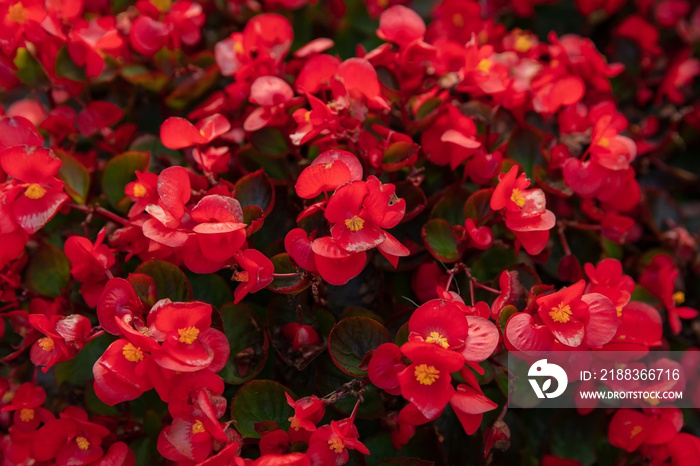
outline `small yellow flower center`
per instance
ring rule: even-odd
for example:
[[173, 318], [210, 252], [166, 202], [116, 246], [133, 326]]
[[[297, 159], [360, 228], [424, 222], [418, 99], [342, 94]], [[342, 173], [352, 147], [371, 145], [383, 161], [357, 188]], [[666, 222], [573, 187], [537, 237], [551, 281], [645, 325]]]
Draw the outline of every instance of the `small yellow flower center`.
[[247, 271], [236, 271], [234, 274], [233, 279], [238, 282], [248, 282], [249, 280], [249, 272]]
[[430, 366], [425, 364], [421, 364], [416, 366], [414, 372], [416, 379], [420, 384], [429, 386], [433, 384], [439, 377], [440, 371], [433, 366]]
[[620, 317], [622, 316], [623, 311], [623, 307], [619, 306], [616, 307], [617, 316]]
[[630, 438], [634, 438], [636, 436], [640, 433], [641, 433], [643, 429], [642, 426], [637, 425], [631, 430], [630, 434]]
[[524, 194], [518, 189], [516, 188], [512, 190], [510, 200], [513, 202], [521, 209], [524, 205], [526, 201]]
[[135, 183], [133, 187], [133, 193], [134, 197], [140, 198], [143, 197], [147, 194], [147, 190], [145, 186], [141, 183]]
[[362, 230], [365, 222], [365, 221], [357, 215], [353, 217], [345, 220], [345, 224], [348, 229], [353, 232], [356, 232]]
[[38, 342], [39, 345], [42, 350], [47, 352], [51, 351], [55, 348], [55, 344], [53, 340], [48, 337], [44, 337], [46, 338], [41, 338]]
[[75, 440], [80, 450], [86, 450], [90, 447], [90, 443], [86, 438], [82, 436], [78, 436]]
[[139, 362], [144, 359], [144, 356], [142, 350], [131, 343], [127, 343], [123, 348], [122, 352], [124, 357], [129, 361], [135, 363]]
[[311, 115], [311, 111], [306, 111], [304, 115], [304, 119], [306, 123], [310, 123]]
[[36, 183], [33, 183], [25, 190], [24, 195], [29, 198], [34, 200], [42, 198], [46, 194], [46, 190], [40, 185]]
[[673, 301], [674, 301], [676, 305], [683, 304], [685, 301], [685, 295], [683, 291], [678, 291], [673, 294]]
[[645, 402], [652, 406], [656, 406], [660, 404], [660, 400], [657, 398], [646, 397], [645, 399], [644, 397]]
[[514, 43], [514, 48], [517, 52], [524, 53], [530, 50], [534, 46], [534, 42], [528, 34], [520, 32], [517, 36]]
[[429, 336], [427, 337], [425, 341], [429, 343], [435, 343], [441, 346], [446, 349], [449, 348], [449, 345], [446, 337], [436, 331], [432, 331], [434, 332], [430, 332]]
[[572, 313], [570, 306], [568, 304], [566, 305], [562, 302], [557, 306], [551, 308], [553, 309], [549, 312], [549, 316], [553, 319], [552, 320], [558, 323], [566, 323], [571, 319]]
[[610, 142], [609, 138], [605, 137], [603, 137], [598, 141], [598, 145], [602, 147], [609, 147], [610, 143]]
[[178, 329], [179, 338], [179, 342], [188, 344], [192, 344], [196, 340], [198, 335], [201, 332], [196, 327], [192, 326], [186, 328]]
[[480, 71], [485, 73], [489, 73], [491, 68], [493, 64], [491, 60], [487, 58], [482, 58], [477, 65], [476, 69]]
[[20, 410], [20, 417], [21, 421], [26, 422], [28, 422], [34, 419], [35, 415], [35, 413], [34, 409], [24, 408]]
[[8, 11], [6, 16], [7, 20], [20, 24], [24, 24], [28, 18], [28, 13], [20, 1], [8, 8]]
[[464, 18], [461, 13], [457, 13], [452, 16], [452, 22], [455, 27], [459, 27], [460, 28], [464, 26]]
[[337, 437], [333, 437], [335, 438], [331, 438], [328, 442], [329, 446], [330, 449], [336, 453], [342, 453], [345, 447], [341, 439]]
[[301, 426], [296, 416], [293, 416], [287, 419], [291, 422], [291, 428], [292, 428], [296, 431], [298, 431], [299, 430]]
[[242, 44], [242, 42], [235, 42], [233, 47], [234, 51], [237, 55], [242, 55], [244, 52], [244, 48]]
[[193, 434], [201, 433], [205, 432], [205, 429], [203, 423], [199, 420], [197, 420], [192, 426], [191, 430]]
[[8, 390], [2, 397], [1, 399], [2, 403], [6, 403], [5, 404], [9, 403], [14, 399], [15, 393], [16, 392], [10, 391]]

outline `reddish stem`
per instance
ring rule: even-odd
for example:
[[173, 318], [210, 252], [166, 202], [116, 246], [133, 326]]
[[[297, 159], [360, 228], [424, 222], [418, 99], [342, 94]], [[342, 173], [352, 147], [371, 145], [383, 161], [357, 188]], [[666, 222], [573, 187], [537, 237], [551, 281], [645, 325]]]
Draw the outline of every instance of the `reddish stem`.
[[129, 222], [128, 220], [115, 214], [110, 211], [99, 206], [90, 206], [75, 204], [70, 204], [69, 206], [74, 209], [88, 214], [93, 213], [103, 218], [114, 222], [123, 226], [126, 226]]

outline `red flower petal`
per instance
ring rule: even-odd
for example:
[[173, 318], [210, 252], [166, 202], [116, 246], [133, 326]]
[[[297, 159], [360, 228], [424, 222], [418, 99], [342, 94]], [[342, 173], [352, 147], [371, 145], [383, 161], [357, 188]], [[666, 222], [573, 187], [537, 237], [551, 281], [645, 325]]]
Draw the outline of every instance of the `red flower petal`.
[[191, 194], [191, 186], [188, 173], [185, 168], [175, 166], [164, 169], [158, 177], [158, 182], [157, 189], [163, 206], [169, 211], [171, 215], [177, 219], [181, 219], [184, 214], [184, 206], [189, 201]]
[[326, 164], [320, 165], [313, 165], [304, 169], [299, 176], [295, 185], [295, 189], [298, 196], [304, 199], [311, 199], [316, 197], [322, 192], [333, 190], [346, 183], [352, 181], [352, 175], [347, 165], [339, 159]]
[[284, 243], [285, 249], [291, 258], [302, 268], [311, 272], [316, 272], [315, 257], [312, 248], [312, 242], [309, 238], [307, 233], [302, 228], [294, 228], [285, 237]]
[[40, 183], [45, 182], [57, 174], [61, 166], [61, 160], [53, 154], [53, 152], [42, 147], [22, 145], [17, 145], [0, 152], [0, 165], [3, 171], [13, 178], [26, 183]]
[[405, 369], [403, 362], [403, 357], [398, 346], [392, 343], [384, 343], [375, 349], [368, 367], [368, 376], [373, 384], [393, 395], [397, 395], [401, 393], [398, 378], [398, 373]]
[[378, 37], [389, 42], [393, 42], [402, 45], [417, 39], [422, 39], [425, 34], [426, 28], [425, 24], [421, 17], [414, 11], [402, 5], [394, 5], [382, 12], [380, 19], [379, 28], [376, 33]]
[[46, 192], [39, 199], [33, 199], [24, 194], [20, 194], [15, 200], [13, 204], [13, 213], [17, 222], [27, 233], [32, 234], [36, 232], [52, 219], [56, 215], [63, 204], [69, 201], [69, 196], [65, 193], [55, 188], [45, 187], [41, 187]]
[[609, 298], [597, 293], [591, 293], [589, 294], [584, 294], [581, 299], [588, 305], [589, 318], [585, 325], [585, 330], [584, 343], [591, 347], [596, 347], [604, 345], [610, 341], [617, 331], [619, 322], [615, 306]]
[[160, 138], [164, 146], [170, 149], [180, 149], [200, 144], [204, 144], [208, 142], [207, 137], [196, 127], [186, 119], [178, 117], [170, 117], [162, 123], [160, 130]]
[[545, 325], [535, 324], [532, 315], [522, 312], [514, 314], [508, 319], [504, 335], [506, 346], [517, 351], [529, 352], [550, 351], [554, 343], [554, 337], [549, 329]]

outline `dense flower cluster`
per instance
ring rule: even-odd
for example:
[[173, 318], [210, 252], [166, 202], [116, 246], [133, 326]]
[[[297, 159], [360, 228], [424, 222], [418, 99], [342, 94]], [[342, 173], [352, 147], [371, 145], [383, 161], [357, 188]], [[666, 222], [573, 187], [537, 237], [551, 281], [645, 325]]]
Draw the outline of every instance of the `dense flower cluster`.
[[[640, 401], [635, 407], [615, 410], [584, 407], [560, 417], [508, 408], [507, 354], [536, 352], [688, 350], [678, 365], [695, 372], [700, 355], [697, 324], [700, 283], [698, 161], [700, 8], [687, 0], [444, 0], [412, 6], [406, 0], [224, 0], [53, 1], [0, 0], [0, 466], [47, 465], [318, 466], [352, 464], [539, 464], [547, 466], [606, 464], [696, 466], [700, 452], [697, 412]], [[686, 393], [700, 406], [700, 390], [687, 383]], [[591, 383], [571, 379], [582, 390]]]

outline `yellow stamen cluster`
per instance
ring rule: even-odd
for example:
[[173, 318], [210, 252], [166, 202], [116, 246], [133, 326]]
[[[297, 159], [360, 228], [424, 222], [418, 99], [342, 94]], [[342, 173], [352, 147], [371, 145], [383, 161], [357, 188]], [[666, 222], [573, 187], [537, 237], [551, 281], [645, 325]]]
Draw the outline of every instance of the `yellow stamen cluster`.
[[236, 271], [233, 276], [233, 280], [237, 281], [238, 282], [244, 282], [244, 283], [249, 281], [249, 272], [247, 271]]
[[90, 443], [86, 438], [82, 436], [79, 436], [75, 438], [75, 440], [77, 445], [80, 450], [86, 450], [90, 447]]
[[342, 453], [345, 447], [341, 439], [337, 437], [333, 437], [328, 441], [329, 447], [332, 450], [336, 453]]
[[197, 420], [192, 426], [191, 430], [193, 434], [201, 433], [205, 432], [205, 429], [203, 423], [199, 420]]
[[122, 353], [125, 358], [129, 361], [135, 363], [139, 362], [144, 359], [144, 356], [142, 350], [131, 343], [127, 343], [123, 348]]
[[293, 416], [288, 418], [289, 422], [290, 421], [291, 428], [297, 431], [299, 430], [301, 426], [296, 416]]
[[32, 421], [35, 417], [35, 413], [34, 409], [24, 408], [20, 410], [20, 417], [21, 421], [26, 422]]
[[42, 350], [47, 352], [51, 351], [55, 348], [55, 344], [53, 340], [48, 337], [44, 337], [46, 338], [40, 338], [38, 342], [39, 346]]
[[434, 332], [430, 332], [429, 336], [424, 340], [428, 343], [434, 343], [438, 344], [444, 348], [446, 349], [449, 348], [449, 344], [447, 338], [438, 332], [436, 331], [432, 331]]
[[133, 195], [138, 198], [143, 197], [147, 194], [147, 190], [145, 186], [141, 183], [135, 183], [133, 187]]
[[25, 23], [29, 16], [27, 10], [23, 6], [21, 2], [17, 2], [17, 3], [9, 7], [6, 15], [6, 19], [11, 22], [14, 22], [21, 25]]
[[196, 341], [198, 336], [200, 332], [196, 327], [192, 326], [190, 327], [178, 329], [179, 338], [179, 342], [187, 344], [191, 344]]
[[490, 59], [484, 58], [482, 59], [481, 59], [477, 65], [476, 69], [485, 73], [489, 73], [493, 63]]
[[365, 220], [356, 215], [356, 216], [353, 217], [345, 220], [345, 224], [348, 229], [353, 232], [356, 232], [362, 230], [365, 222]]
[[525, 197], [522, 191], [516, 188], [512, 190], [510, 200], [513, 202], [521, 209], [524, 205], [526, 201]]
[[433, 384], [439, 377], [440, 371], [432, 365], [421, 364], [416, 366], [414, 372], [416, 379], [420, 384], [429, 386]]
[[32, 183], [34, 184], [29, 185], [23, 194], [30, 199], [34, 200], [42, 198], [46, 194], [47, 190], [37, 183]]
[[672, 297], [675, 304], [678, 305], [683, 304], [685, 301], [685, 295], [683, 291], [678, 291], [674, 293]]
[[553, 321], [560, 323], [566, 323], [571, 319], [572, 313], [570, 306], [568, 304], [566, 305], [562, 302], [557, 306], [552, 308], [549, 314]]

